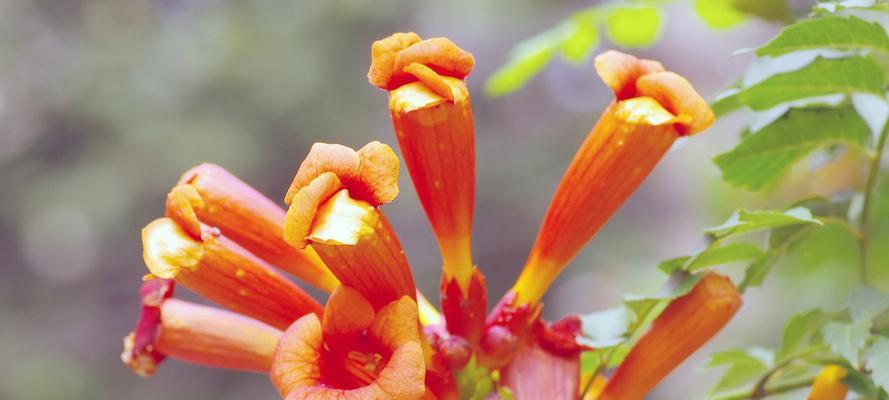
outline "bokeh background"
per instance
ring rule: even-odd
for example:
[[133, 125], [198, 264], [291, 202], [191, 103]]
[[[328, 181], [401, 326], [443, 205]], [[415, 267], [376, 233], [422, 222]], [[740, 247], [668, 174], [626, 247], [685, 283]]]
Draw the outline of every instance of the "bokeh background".
[[[512, 284], [527, 253], [550, 197], [571, 157], [611, 96], [589, 67], [577, 68], [557, 60], [518, 93], [495, 99], [483, 96], [482, 85], [518, 41], [548, 28], [590, 2], [527, 0], [411, 2], [388, 0], [278, 1], [165, 0], [0, 0], [0, 359], [0, 399], [276, 399], [266, 376], [211, 370], [170, 360], [150, 380], [137, 377], [120, 363], [121, 338], [130, 330], [139, 313], [137, 289], [145, 269], [141, 259], [140, 228], [163, 212], [164, 196], [183, 171], [206, 160], [222, 165], [272, 198], [281, 199], [300, 161], [315, 140], [358, 147], [374, 139], [394, 145], [385, 94], [366, 82], [370, 42], [396, 31], [414, 30], [424, 36], [447, 36], [476, 55], [477, 65], [469, 79], [477, 126], [478, 182], [475, 238], [476, 260], [491, 284], [490, 297], [495, 300]], [[720, 223], [738, 206], [763, 207], [769, 200], [727, 188], [710, 158], [734, 145], [744, 114], [723, 119], [705, 134], [677, 144], [631, 200], [562, 275], [545, 300], [547, 318], [616, 306], [625, 293], [654, 293], [665, 278], [655, 267], [659, 260], [691, 252], [702, 240], [700, 228]], [[829, 232], [819, 245], [795, 250], [781, 263], [765, 287], [749, 290], [741, 313], [716, 340], [680, 368], [650, 397], [654, 399], [702, 398], [716, 374], [701, 370], [707, 353], [730, 345], [775, 344], [782, 321], [794, 312], [820, 305], [839, 304], [855, 281], [855, 242]], [[634, 53], [657, 59], [688, 78], [709, 99], [741, 74], [750, 58], [734, 50], [764, 44], [781, 26], [753, 19], [731, 29], [716, 31], [705, 26], [682, 1], [666, 7], [667, 22], [655, 47]], [[402, 195], [385, 209], [400, 235], [421, 290], [436, 294], [440, 260], [429, 228], [406, 174], [401, 176]]]

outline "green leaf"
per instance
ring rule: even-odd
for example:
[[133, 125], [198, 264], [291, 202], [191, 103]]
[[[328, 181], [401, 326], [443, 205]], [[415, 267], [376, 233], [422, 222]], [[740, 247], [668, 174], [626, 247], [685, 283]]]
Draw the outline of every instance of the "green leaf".
[[694, 4], [694, 8], [698, 15], [710, 26], [714, 28], [727, 28], [736, 25], [745, 19], [745, 14], [736, 9], [732, 4], [734, 0], [695, 0]]
[[689, 260], [685, 267], [687, 271], [694, 272], [709, 267], [728, 263], [753, 259], [761, 256], [764, 252], [757, 246], [749, 243], [735, 242], [719, 246], [711, 246], [699, 253]]
[[882, 97], [885, 84], [885, 77], [881, 66], [873, 58], [862, 56], [856, 56], [847, 58], [835, 59], [819, 58], [806, 67], [796, 71], [774, 75], [741, 91], [739, 100], [753, 110], [765, 110], [783, 103], [806, 98], [839, 93], [849, 94], [859, 92], [871, 93]]
[[731, 0], [734, 7], [739, 10], [748, 14], [756, 16], [765, 20], [787, 22], [792, 21], [794, 12], [786, 0]]
[[853, 365], [858, 365], [860, 352], [865, 346], [867, 339], [870, 335], [870, 328], [873, 321], [867, 318], [855, 320], [850, 323], [832, 322], [828, 323], [822, 330], [825, 342], [830, 346], [831, 350], [847, 359]]
[[751, 190], [760, 190], [776, 180], [789, 167], [815, 150], [829, 145], [846, 144], [862, 146], [868, 141], [871, 131], [851, 105], [847, 104], [838, 108], [814, 108], [792, 109], [773, 123], [746, 137], [732, 150], [717, 156], [714, 160], [722, 172], [723, 178], [729, 184]]
[[833, 316], [819, 309], [815, 309], [807, 312], [797, 314], [791, 317], [783, 329], [780, 348], [778, 352], [778, 361], [780, 362], [793, 355], [812, 345], [811, 340], [820, 333], [826, 323], [830, 321]]
[[585, 10], [574, 15], [571, 19], [571, 24], [572, 28], [571, 32], [564, 40], [561, 47], [563, 57], [568, 61], [574, 64], [581, 64], [587, 61], [598, 44], [600, 39], [597, 24], [597, 13], [593, 10]]
[[584, 344], [597, 349], [618, 345], [626, 339], [626, 335], [628, 331], [630, 318], [626, 306], [620, 306], [609, 309], [591, 313], [580, 316], [582, 327], [582, 338], [578, 339]]
[[660, 9], [653, 6], [622, 6], [614, 9], [608, 16], [606, 20], [606, 31], [611, 41], [620, 46], [632, 48], [648, 47], [656, 41], [660, 32], [662, 21]]
[[879, 23], [866, 21], [855, 16], [847, 17], [833, 16], [829, 15], [818, 18], [804, 20], [784, 28], [781, 33], [755, 52], [760, 56], [775, 56], [796, 51], [826, 48], [855, 51], [859, 50], [889, 53], [889, 39], [884, 28]]
[[711, 390], [712, 394], [723, 390], [735, 388], [749, 383], [768, 371], [772, 361], [772, 356], [770, 352], [760, 350], [756, 351], [750, 351], [743, 349], [729, 349], [711, 355], [705, 367], [710, 368], [726, 367], [726, 369], [723, 375], [717, 383]]
[[720, 117], [732, 112], [742, 107], [743, 105], [740, 101], [739, 94], [741, 89], [737, 88], [729, 88], [722, 93], [712, 102], [711, 107], [716, 116]]
[[873, 319], [878, 315], [884, 312], [889, 306], [889, 295], [878, 290], [867, 286], [863, 286], [858, 288], [850, 294], [849, 303], [849, 309], [853, 319]]
[[867, 360], [866, 365], [867, 369], [871, 371], [871, 375], [874, 382], [885, 390], [889, 391], [889, 339], [881, 337], [867, 350]]
[[667, 274], [671, 274], [677, 270], [683, 269], [687, 263], [692, 257], [690, 256], [682, 256], [662, 261], [658, 266], [660, 270]]
[[521, 43], [512, 51], [506, 64], [492, 74], [485, 84], [485, 92], [491, 96], [501, 96], [515, 91], [522, 87], [525, 83], [544, 68], [554, 56], [561, 43], [561, 36], [550, 30]]
[[760, 286], [764, 281], [765, 277], [774, 265], [780, 260], [784, 253], [776, 252], [768, 252], [763, 256], [756, 260], [745, 270], [745, 274], [739, 286], [739, 290], [743, 293], [748, 287], [755, 286]]
[[812, 217], [811, 212], [807, 209], [803, 207], [796, 207], [785, 211], [768, 210], [750, 211], [743, 208], [738, 210], [725, 222], [722, 225], [710, 228], [704, 231], [720, 239], [750, 232], [778, 227], [812, 223], [820, 225], [823, 223]]

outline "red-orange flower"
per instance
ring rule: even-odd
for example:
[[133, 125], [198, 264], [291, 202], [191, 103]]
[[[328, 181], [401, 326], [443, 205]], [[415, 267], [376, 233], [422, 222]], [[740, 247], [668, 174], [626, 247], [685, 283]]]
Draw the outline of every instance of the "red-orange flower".
[[713, 122], [714, 116], [704, 100], [684, 78], [672, 72], [666, 72], [661, 64], [655, 61], [640, 59], [610, 50], [596, 57], [595, 65], [600, 76], [615, 93], [616, 98], [606, 110], [578, 151], [568, 168], [553, 198], [525, 267], [513, 288], [519, 304], [539, 302], [548, 287], [567, 264], [608, 220], [644, 180], [675, 140], [682, 136], [695, 134], [706, 128]]
[[404, 296], [415, 298], [416, 290], [406, 257], [395, 233], [378, 206], [394, 199], [397, 194], [398, 159], [390, 148], [378, 142], [373, 142], [356, 151], [344, 146], [319, 143], [315, 144], [300, 167], [285, 198], [290, 207], [287, 214], [285, 236], [288, 242], [301, 248], [311, 243], [331, 271], [343, 284], [356, 290], [377, 309]]
[[297, 249], [287, 244], [283, 238], [285, 211], [272, 201], [221, 167], [211, 164], [202, 164], [184, 173], [179, 182], [168, 194], [166, 213], [194, 237], [200, 237], [200, 223], [218, 228], [221, 233], [265, 261], [325, 291], [331, 291], [340, 284], [311, 248]]
[[270, 370], [275, 349], [282, 332], [270, 326], [231, 312], [170, 298], [173, 293], [173, 281], [153, 279], [144, 283], [141, 288], [142, 304], [142, 313], [135, 330], [124, 339], [124, 351], [121, 356], [123, 362], [139, 375], [148, 376], [154, 373], [157, 366], [167, 356], [205, 366], [248, 371], [265, 372]]
[[474, 345], [480, 339], [487, 301], [486, 282], [472, 261], [471, 240], [475, 187], [475, 152], [473, 118], [469, 93], [464, 80], [474, 65], [474, 57], [444, 37], [424, 40], [414, 33], [397, 33], [373, 44], [371, 54], [373, 59], [367, 77], [372, 84], [389, 92], [389, 108], [397, 139], [419, 198], [436, 236], [443, 260], [443, 275], [441, 284], [442, 306], [451, 333], [463, 336]]
[[638, 341], [607, 383], [599, 400], [640, 400], [676, 367], [713, 337], [726, 325], [741, 306], [741, 298], [739, 292], [729, 278], [715, 273], [707, 273], [689, 293], [675, 300], [656, 318], [648, 332]]
[[288, 400], [309, 399], [420, 399], [426, 391], [424, 357], [418, 332], [417, 307], [415, 301], [406, 296], [387, 304], [375, 312], [372, 306], [361, 294], [346, 285], [334, 291], [327, 303], [322, 321], [314, 315], [308, 315], [295, 322], [285, 333], [276, 350], [270, 378], [281, 395]]

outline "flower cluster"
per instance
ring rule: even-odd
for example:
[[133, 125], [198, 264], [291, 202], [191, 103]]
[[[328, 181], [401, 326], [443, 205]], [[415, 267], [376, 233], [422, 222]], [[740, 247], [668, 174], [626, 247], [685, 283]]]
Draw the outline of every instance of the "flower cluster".
[[[441, 252], [443, 268], [439, 311], [416, 290], [407, 257], [380, 207], [396, 198], [399, 157], [386, 145], [375, 141], [357, 150], [335, 144], [316, 143], [302, 162], [284, 198], [287, 211], [223, 169], [207, 163], [186, 172], [167, 197], [166, 216], [148, 224], [141, 233], [147, 270], [142, 289], [142, 313], [133, 333], [126, 337], [122, 360], [140, 375], [151, 375], [166, 356], [207, 366], [267, 373], [282, 397], [288, 399], [437, 399], [481, 398], [507, 392], [517, 399], [579, 399], [582, 380], [591, 380], [585, 399], [642, 399], [660, 380], [719, 331], [741, 306], [740, 294], [728, 278], [708, 272], [691, 291], [669, 304], [610, 376], [580, 376], [580, 353], [589, 349], [577, 341], [581, 325], [576, 315], [551, 323], [541, 319], [542, 298], [559, 273], [629, 197], [678, 138], [700, 132], [713, 122], [713, 114], [689, 82], [655, 62], [612, 51], [597, 56], [595, 69], [616, 95], [573, 159], [554, 196], [528, 260], [513, 287], [489, 313], [486, 280], [474, 263], [471, 246], [475, 183], [474, 124], [469, 92], [465, 80], [475, 64], [473, 56], [446, 38], [423, 39], [412, 33], [398, 33], [372, 44], [369, 82], [389, 93], [389, 107], [397, 141]], [[457, 378], [469, 363], [496, 384], [484, 393], [467, 393]], [[330, 294], [323, 307], [281, 272], [290, 274]], [[200, 305], [171, 298], [179, 284], [223, 308]]]

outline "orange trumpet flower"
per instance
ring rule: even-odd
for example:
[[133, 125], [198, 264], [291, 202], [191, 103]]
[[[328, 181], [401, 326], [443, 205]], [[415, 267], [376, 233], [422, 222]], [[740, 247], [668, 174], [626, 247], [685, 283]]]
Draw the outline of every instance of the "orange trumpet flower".
[[142, 302], [142, 313], [135, 330], [124, 339], [124, 351], [121, 356], [123, 362], [139, 375], [150, 376], [167, 356], [204, 366], [256, 372], [268, 372], [271, 368], [274, 351], [282, 332], [258, 321], [227, 311], [170, 298], [173, 293], [173, 281], [153, 279], [143, 283], [141, 290]]
[[389, 147], [378, 142], [373, 142], [356, 151], [344, 146], [319, 143], [314, 145], [299, 169], [285, 198], [290, 207], [286, 218], [285, 239], [294, 246], [303, 247], [310, 242], [333, 273], [343, 284], [356, 290], [365, 298], [372, 302], [377, 309], [404, 296], [415, 298], [416, 290], [406, 257], [395, 233], [378, 206], [394, 199], [397, 194], [398, 159]]
[[443, 274], [441, 286], [443, 312], [451, 332], [464, 337], [475, 346], [481, 336], [487, 301], [486, 282], [472, 262], [471, 240], [475, 187], [475, 152], [473, 118], [469, 93], [464, 80], [474, 65], [474, 56], [443, 37], [424, 40], [414, 33], [397, 33], [372, 44], [372, 60], [367, 79], [374, 85], [389, 92], [389, 108], [397, 139], [419, 198], [436, 236], [443, 260]]
[[327, 292], [331, 291], [340, 284], [311, 248], [297, 249], [287, 244], [283, 238], [285, 211], [272, 201], [221, 167], [205, 163], [191, 169], [183, 174], [177, 185], [172, 189], [167, 198], [167, 216], [174, 219], [195, 238], [200, 237], [200, 222], [219, 229], [221, 233], [265, 261]]
[[741, 295], [729, 278], [715, 273], [707, 273], [691, 292], [675, 300], [656, 318], [648, 332], [638, 341], [607, 383], [598, 400], [640, 400], [675, 368], [714, 336], [726, 325], [741, 306]]
[[172, 280], [222, 306], [264, 322], [280, 329], [286, 328], [295, 320], [308, 313], [320, 314], [322, 307], [300, 288], [277, 272], [274, 268], [223, 235], [216, 229], [200, 224], [201, 236], [195, 239], [171, 218], [160, 218], [147, 225], [142, 232], [144, 262], [153, 276]]
[[848, 391], [847, 385], [842, 381], [847, 375], [847, 371], [839, 365], [830, 364], [824, 367], [815, 379], [809, 394], [806, 400], [842, 400], [846, 398]]
[[608, 51], [596, 57], [595, 64], [598, 73], [605, 83], [614, 91], [616, 98], [607, 108], [571, 162], [553, 198], [524, 269], [513, 288], [517, 295], [517, 304], [537, 303], [562, 269], [599, 230], [645, 179], [676, 139], [702, 131], [712, 124], [714, 117], [706, 102], [684, 78], [672, 72], [666, 72], [661, 64], [655, 61], [643, 60], [615, 51]]
[[308, 399], [420, 399], [426, 392], [424, 358], [418, 331], [417, 304], [407, 296], [391, 302], [375, 311], [372, 305], [356, 290], [344, 285], [333, 292], [325, 308], [323, 320], [314, 315], [308, 315], [295, 322], [285, 333], [276, 350], [270, 377], [282, 397], [289, 400]]

